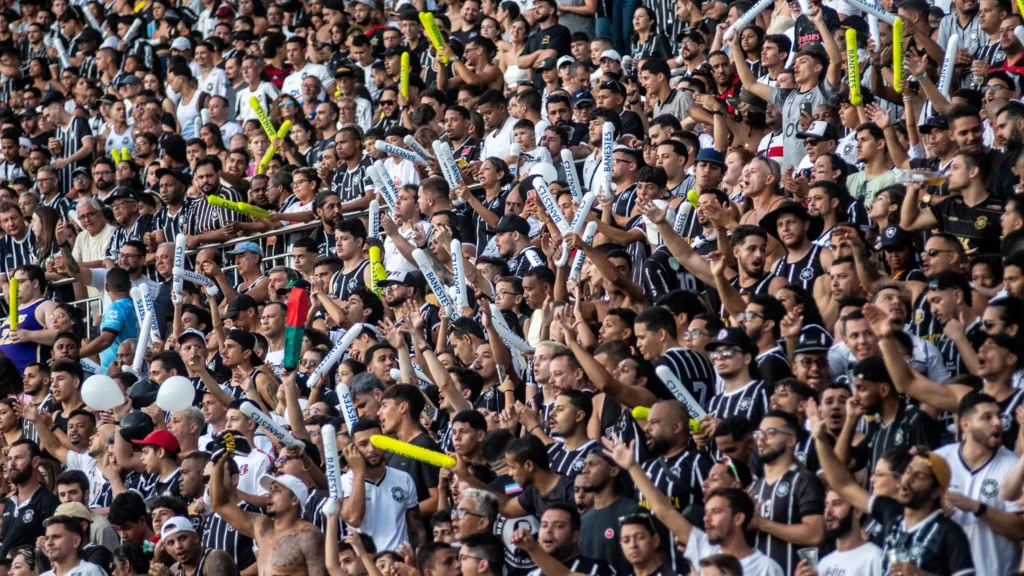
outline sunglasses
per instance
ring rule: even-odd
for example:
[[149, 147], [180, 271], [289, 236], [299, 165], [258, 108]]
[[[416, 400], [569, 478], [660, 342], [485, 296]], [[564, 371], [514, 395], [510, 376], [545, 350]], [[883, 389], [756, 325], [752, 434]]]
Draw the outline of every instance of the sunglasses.
[[721, 359], [726, 360], [730, 359], [738, 352], [734, 349], [727, 349], [725, 350], [715, 350], [708, 353], [708, 359], [713, 360]]
[[949, 252], [954, 252], [954, 250], [940, 249], [929, 249], [921, 252], [921, 256], [927, 256], [931, 258], [937, 257], [940, 253]]

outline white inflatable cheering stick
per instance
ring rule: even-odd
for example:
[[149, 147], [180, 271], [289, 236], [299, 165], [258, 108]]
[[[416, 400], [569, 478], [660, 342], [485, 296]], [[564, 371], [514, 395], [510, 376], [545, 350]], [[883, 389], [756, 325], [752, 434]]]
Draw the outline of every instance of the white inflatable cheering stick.
[[151, 341], [158, 341], [162, 339], [158, 328], [155, 322], [155, 314], [154, 301], [147, 284], [144, 283], [139, 285], [139, 293], [143, 302], [144, 315], [147, 313], [154, 312], [154, 322], [150, 323]]
[[[576, 234], [578, 235], [586, 222], [586, 219], [591, 211], [596, 200], [596, 195], [592, 192], [588, 192], [583, 198], [581, 204], [576, 211], [573, 219], [569, 226], [568, 233]], [[561, 267], [567, 263], [569, 256], [569, 250], [564, 250], [556, 262], [556, 266]]]
[[[575, 257], [569, 273], [568, 279], [574, 281], [578, 280], [585, 260], [585, 256], [583, 250], [578, 250]], [[598, 226], [597, 223], [592, 221], [587, 224], [581, 239], [585, 244], [590, 245], [596, 235]]]
[[367, 235], [371, 238], [377, 238], [380, 234], [381, 227], [380, 216], [380, 207], [379, 202], [375, 199], [370, 201], [369, 212], [369, 216], [368, 218], [370, 227]]
[[425, 159], [433, 159], [434, 157], [411, 135], [406, 135], [403, 141], [411, 150]]
[[414, 258], [420, 270], [437, 299], [440, 306], [448, 310], [451, 318], [457, 313], [455, 306], [451, 299], [445, 286], [441, 282], [425, 253], [422, 249], [418, 248], [413, 251]]
[[139, 333], [135, 354], [131, 368], [131, 371], [141, 378], [145, 367], [145, 353], [149, 345], [151, 336], [151, 329], [154, 323], [154, 311], [151, 309], [146, 311]]
[[890, 25], [895, 22], [897, 15], [891, 13], [882, 8], [871, 0], [843, 0], [850, 6], [874, 16]]
[[356, 324], [344, 334], [342, 338], [314, 370], [307, 382], [307, 387], [310, 389], [314, 388], [321, 378], [335, 366], [339, 362], [346, 351], [361, 333], [363, 329], [363, 324]]
[[459, 309], [470, 306], [469, 299], [468, 290], [466, 286], [465, 267], [461, 243], [458, 239], [453, 239], [450, 245], [456, 296], [456, 303]]
[[524, 353], [531, 352], [535, 349], [510, 329], [499, 309], [495, 304], [491, 303], [490, 305], [492, 323], [495, 329], [501, 337], [510, 347], [518, 350]]
[[723, 39], [726, 41], [730, 41], [737, 31], [740, 31], [753, 21], [758, 15], [774, 3], [774, 0], [760, 0], [755, 4], [724, 32]]
[[206, 288], [209, 295], [215, 295], [220, 292], [214, 281], [202, 274], [192, 271], [186, 270], [183, 268], [175, 267], [172, 272], [174, 277], [182, 279], [189, 282]]
[[324, 424], [321, 429], [321, 435], [324, 451], [325, 474], [327, 478], [330, 498], [323, 505], [323, 514], [330, 515], [336, 513], [338, 508], [338, 501], [341, 496], [339, 455], [338, 451], [335, 427], [331, 424]]
[[136, 18], [129, 29], [125, 34], [122, 40], [126, 47], [128, 46], [130, 41], [134, 38], [134, 36], [139, 30], [142, 27], [143, 21], [141, 18]]
[[517, 143], [513, 143], [510, 147], [510, 151], [509, 155], [514, 159], [508, 166], [509, 174], [514, 179], [518, 173], [518, 169], [519, 159], [522, 152], [521, 145]]
[[350, 389], [348, 385], [343, 383], [339, 383], [336, 391], [341, 401], [341, 409], [342, 415], [345, 421], [350, 434], [354, 423], [358, 421], [358, 415], [354, 407], [354, 403]]
[[[186, 246], [186, 237], [183, 233], [178, 233], [175, 238], [175, 245], [173, 265], [173, 269], [184, 269], [184, 261]], [[178, 275], [173, 275], [172, 288], [174, 303], [181, 303], [183, 300], [182, 289], [183, 291], [183, 279]]]
[[393, 186], [389, 176], [381, 163], [378, 161], [366, 168], [366, 173], [371, 179], [377, 191], [394, 212], [397, 200], [397, 195], [393, 196], [389, 184]]
[[397, 156], [418, 164], [425, 163], [425, 159], [415, 152], [393, 145], [382, 140], [376, 140], [374, 145], [377, 150], [389, 154], [393, 156]]
[[704, 409], [686, 389], [668, 366], [657, 366], [656, 373], [671, 393], [689, 409], [691, 419], [699, 419], [707, 414]]
[[612, 186], [612, 156], [614, 145], [614, 125], [610, 122], [605, 121], [602, 127], [602, 197], [602, 201], [610, 201], [613, 195]]
[[575, 164], [572, 154], [570, 150], [563, 149], [560, 154], [561, 164], [566, 176], [566, 181], [572, 195], [578, 201], [583, 198], [583, 193], [576, 175]]
[[937, 87], [944, 96], [949, 97], [949, 91], [954, 71], [954, 67], [956, 56], [959, 46], [959, 36], [953, 33], [949, 38], [947, 43], [945, 55]]
[[263, 428], [285, 445], [304, 449], [305, 445], [301, 440], [297, 440], [293, 435], [279, 425], [264, 413], [258, 409], [254, 403], [250, 402], [244, 402], [241, 406], [240, 411], [250, 419], [258, 426]]

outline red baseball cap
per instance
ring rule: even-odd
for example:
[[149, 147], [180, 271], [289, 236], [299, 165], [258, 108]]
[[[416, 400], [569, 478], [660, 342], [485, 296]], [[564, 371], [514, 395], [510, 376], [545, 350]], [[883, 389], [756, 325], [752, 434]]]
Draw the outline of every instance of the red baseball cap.
[[179, 443], [172, 433], [166, 430], [155, 430], [141, 440], [132, 440], [132, 443], [139, 445], [151, 445], [177, 454], [179, 450]]

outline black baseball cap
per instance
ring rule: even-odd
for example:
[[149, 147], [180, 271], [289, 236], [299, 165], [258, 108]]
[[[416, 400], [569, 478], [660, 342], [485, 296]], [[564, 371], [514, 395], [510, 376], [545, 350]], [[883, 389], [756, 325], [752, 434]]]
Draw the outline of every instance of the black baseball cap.
[[500, 218], [499, 222], [496, 228], [496, 233], [513, 232], [518, 232], [525, 237], [529, 236], [530, 228], [529, 223], [522, 217], [514, 215], [507, 215]]
[[938, 114], [929, 117], [925, 122], [919, 126], [919, 131], [923, 134], [927, 134], [934, 130], [950, 130], [948, 117], [944, 114]]
[[245, 310], [256, 309], [258, 308], [258, 304], [252, 297], [242, 293], [229, 303], [226, 311], [222, 317], [226, 319], [233, 319], [241, 312]]
[[540, 71], [547, 70], [551, 70], [556, 68], [557, 64], [557, 58], [548, 58], [543, 60], [537, 65], [536, 69]]
[[192, 181], [190, 176], [176, 170], [165, 168], [160, 168], [155, 172], [159, 182], [159, 179], [166, 175], [172, 176], [182, 184], [186, 188], [191, 185]]
[[379, 282], [378, 285], [382, 287], [389, 285], [402, 285], [418, 289], [421, 294], [424, 293], [427, 285], [426, 280], [422, 272], [417, 270], [406, 272], [391, 272], [386, 279]]
[[879, 356], [872, 356], [865, 359], [855, 365], [852, 371], [853, 378], [864, 381], [893, 384], [891, 376], [886, 368], [883, 358]]
[[721, 329], [716, 336], [716, 339], [706, 344], [705, 351], [708, 352], [722, 348], [728, 348], [737, 347], [745, 352], [756, 356], [758, 352], [758, 347], [742, 328], [734, 327], [730, 327]]
[[908, 232], [897, 226], [893, 225], [885, 228], [881, 235], [881, 245], [883, 250], [887, 249], [900, 250], [911, 245], [912, 237]]
[[234, 341], [241, 345], [244, 350], [252, 351], [251, 362], [254, 367], [262, 365], [264, 363], [257, 353], [257, 349], [258, 341], [254, 334], [246, 331], [238, 330], [231, 330], [227, 335], [225, 340]]
[[833, 343], [833, 338], [829, 332], [819, 325], [815, 324], [809, 324], [802, 327], [797, 344], [794, 349], [794, 355], [804, 353], [824, 353], [829, 351]]

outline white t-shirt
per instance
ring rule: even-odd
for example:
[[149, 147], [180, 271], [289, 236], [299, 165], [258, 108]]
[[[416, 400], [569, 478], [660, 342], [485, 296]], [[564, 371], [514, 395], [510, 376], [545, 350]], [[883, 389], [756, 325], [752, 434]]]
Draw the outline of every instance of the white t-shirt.
[[509, 116], [500, 130], [490, 132], [485, 136], [480, 157], [481, 161], [494, 156], [503, 160], [509, 155], [510, 149], [513, 142], [513, 127], [517, 121], [514, 117]]
[[224, 70], [215, 66], [207, 74], [196, 76], [200, 91], [205, 92], [213, 96], [227, 97], [229, 84]]
[[392, 180], [399, 189], [406, 185], [418, 185], [420, 182], [420, 177], [413, 163], [407, 160], [403, 160], [399, 163], [393, 158], [389, 157], [384, 160], [383, 165]]
[[269, 107], [273, 101], [279, 94], [278, 88], [269, 82], [261, 82], [255, 90], [250, 89], [248, 85], [236, 92], [234, 104], [234, 116], [236, 121], [243, 124], [249, 120], [257, 120], [258, 118], [255, 112], [249, 102], [250, 97], [256, 96], [267, 113], [270, 114]]
[[879, 576], [883, 575], [882, 566], [882, 551], [875, 543], [867, 542], [861, 546], [845, 552], [836, 551], [826, 556], [820, 560], [818, 568], [818, 576]]
[[[950, 443], [934, 451], [948, 461], [951, 473], [949, 490], [962, 493], [968, 498], [982, 503], [992, 509], [1012, 513], [1019, 513], [1021, 508], [1017, 502], [1004, 500], [1001, 495], [1000, 484], [1017, 462], [1016, 454], [1001, 446], [994, 456], [979, 469], [972, 471], [966, 465], [960, 455], [960, 443]], [[1021, 549], [1018, 542], [995, 533], [989, 525], [971, 513], [957, 510], [950, 519], [962, 527], [969, 541], [976, 571], [978, 575], [1014, 573], [1020, 563]]]
[[[721, 553], [721, 547], [710, 543], [706, 533], [695, 527], [691, 530], [684, 555], [694, 566], [699, 565], [700, 560], [709, 556]], [[783, 576], [783, 572], [780, 566], [773, 560], [765, 555], [760, 551], [756, 549], [751, 554], [740, 560], [744, 576]]]
[[[63, 576], [107, 576], [104, 570], [98, 566], [89, 562], [82, 561], [75, 567], [68, 572]], [[41, 576], [56, 576], [55, 570], [51, 570], [42, 574]]]
[[[376, 483], [365, 480], [366, 509], [359, 531], [371, 535], [378, 550], [395, 550], [400, 544], [409, 540], [406, 519], [406, 511], [418, 508], [417, 490], [415, 483], [409, 474], [401, 470], [385, 466], [384, 476]], [[347, 498], [352, 494], [353, 474], [350, 470], [341, 477], [342, 497]]]
[[334, 83], [334, 77], [325, 66], [319, 64], [307, 63], [301, 70], [297, 70], [288, 76], [284, 81], [282, 87], [282, 93], [288, 94], [297, 99], [300, 97], [302, 82], [307, 76], [313, 75], [317, 77], [320, 81], [322, 88], [326, 89]]
[[241, 455], [236, 452], [233, 456], [239, 468], [240, 476], [237, 488], [240, 490], [249, 494], [259, 495], [266, 494], [267, 490], [263, 489], [259, 484], [259, 480], [262, 476], [271, 472], [272, 460], [270, 456], [258, 449], [254, 449], [247, 455]]
[[[389, 237], [384, 240], [384, 259], [385, 269], [389, 272], [409, 272], [418, 270], [418, 266], [406, 259], [397, 248], [394, 242]], [[429, 222], [424, 221], [414, 224], [422, 227], [426, 238], [430, 237], [431, 226]], [[411, 228], [402, 227], [399, 230], [400, 235], [411, 242], [412, 232]]]
[[67, 456], [67, 470], [79, 470], [85, 473], [89, 480], [90, 487], [88, 500], [91, 506], [94, 501], [98, 498], [103, 488], [108, 483], [103, 477], [96, 460], [86, 453], [80, 453], [72, 451], [68, 451]]

